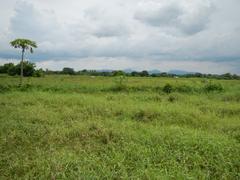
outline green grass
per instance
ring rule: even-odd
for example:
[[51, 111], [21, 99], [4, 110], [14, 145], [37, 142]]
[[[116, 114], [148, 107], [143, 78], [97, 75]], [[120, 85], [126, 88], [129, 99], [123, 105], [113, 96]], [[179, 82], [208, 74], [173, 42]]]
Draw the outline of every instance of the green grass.
[[[117, 87], [115, 78], [107, 77], [62, 76], [58, 75], [41, 78], [26, 78], [23, 87], [18, 87], [19, 78], [15, 77], [0, 76], [0, 179], [127, 179], [240, 179], [240, 81], [213, 80], [210, 82], [203, 79], [145, 78], [128, 78], [123, 89]], [[205, 91], [209, 84], [219, 84], [224, 88], [220, 91]], [[173, 88], [173, 92], [168, 94], [163, 92], [163, 88], [168, 82]]]

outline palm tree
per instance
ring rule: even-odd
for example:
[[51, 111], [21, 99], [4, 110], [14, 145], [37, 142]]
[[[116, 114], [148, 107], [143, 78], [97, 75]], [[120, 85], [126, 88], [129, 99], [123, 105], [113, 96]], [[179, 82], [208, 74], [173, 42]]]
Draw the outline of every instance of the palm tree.
[[37, 45], [35, 41], [33, 41], [26, 39], [15, 39], [14, 41], [10, 42], [10, 45], [14, 47], [15, 48], [20, 48], [22, 51], [21, 66], [21, 71], [20, 82], [20, 86], [22, 85], [23, 75], [23, 66], [24, 54], [26, 50], [30, 50], [30, 53], [33, 53], [33, 48], [37, 48]]

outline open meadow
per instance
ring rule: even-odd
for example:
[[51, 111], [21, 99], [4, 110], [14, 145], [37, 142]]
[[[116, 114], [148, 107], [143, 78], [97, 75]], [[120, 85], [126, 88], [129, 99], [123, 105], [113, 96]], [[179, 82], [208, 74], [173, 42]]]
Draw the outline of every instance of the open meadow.
[[185, 78], [119, 77], [101, 77], [79, 76], [51, 75], [39, 78], [24, 78], [23, 87], [18, 87], [19, 77], [2, 76], [0, 78], [0, 179], [128, 179], [240, 179], [240, 80], [215, 80], [196, 78]]

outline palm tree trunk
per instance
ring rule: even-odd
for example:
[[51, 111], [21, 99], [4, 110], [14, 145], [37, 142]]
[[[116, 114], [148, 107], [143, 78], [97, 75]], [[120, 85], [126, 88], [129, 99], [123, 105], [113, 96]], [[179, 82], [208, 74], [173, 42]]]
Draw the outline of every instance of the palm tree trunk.
[[23, 66], [24, 54], [25, 50], [23, 47], [22, 51], [22, 55], [21, 64], [21, 68], [20, 81], [20, 86], [22, 86], [23, 78]]

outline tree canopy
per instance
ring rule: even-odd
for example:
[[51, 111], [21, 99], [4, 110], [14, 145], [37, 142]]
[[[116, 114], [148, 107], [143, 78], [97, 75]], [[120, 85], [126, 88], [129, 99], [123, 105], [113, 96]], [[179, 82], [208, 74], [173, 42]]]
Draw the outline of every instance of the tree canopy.
[[10, 42], [11, 46], [13, 46], [15, 48], [21, 48], [24, 52], [24, 50], [28, 50], [29, 49], [32, 54], [33, 52], [33, 48], [37, 48], [37, 45], [35, 41], [33, 41], [26, 39], [15, 39], [15, 40]]

